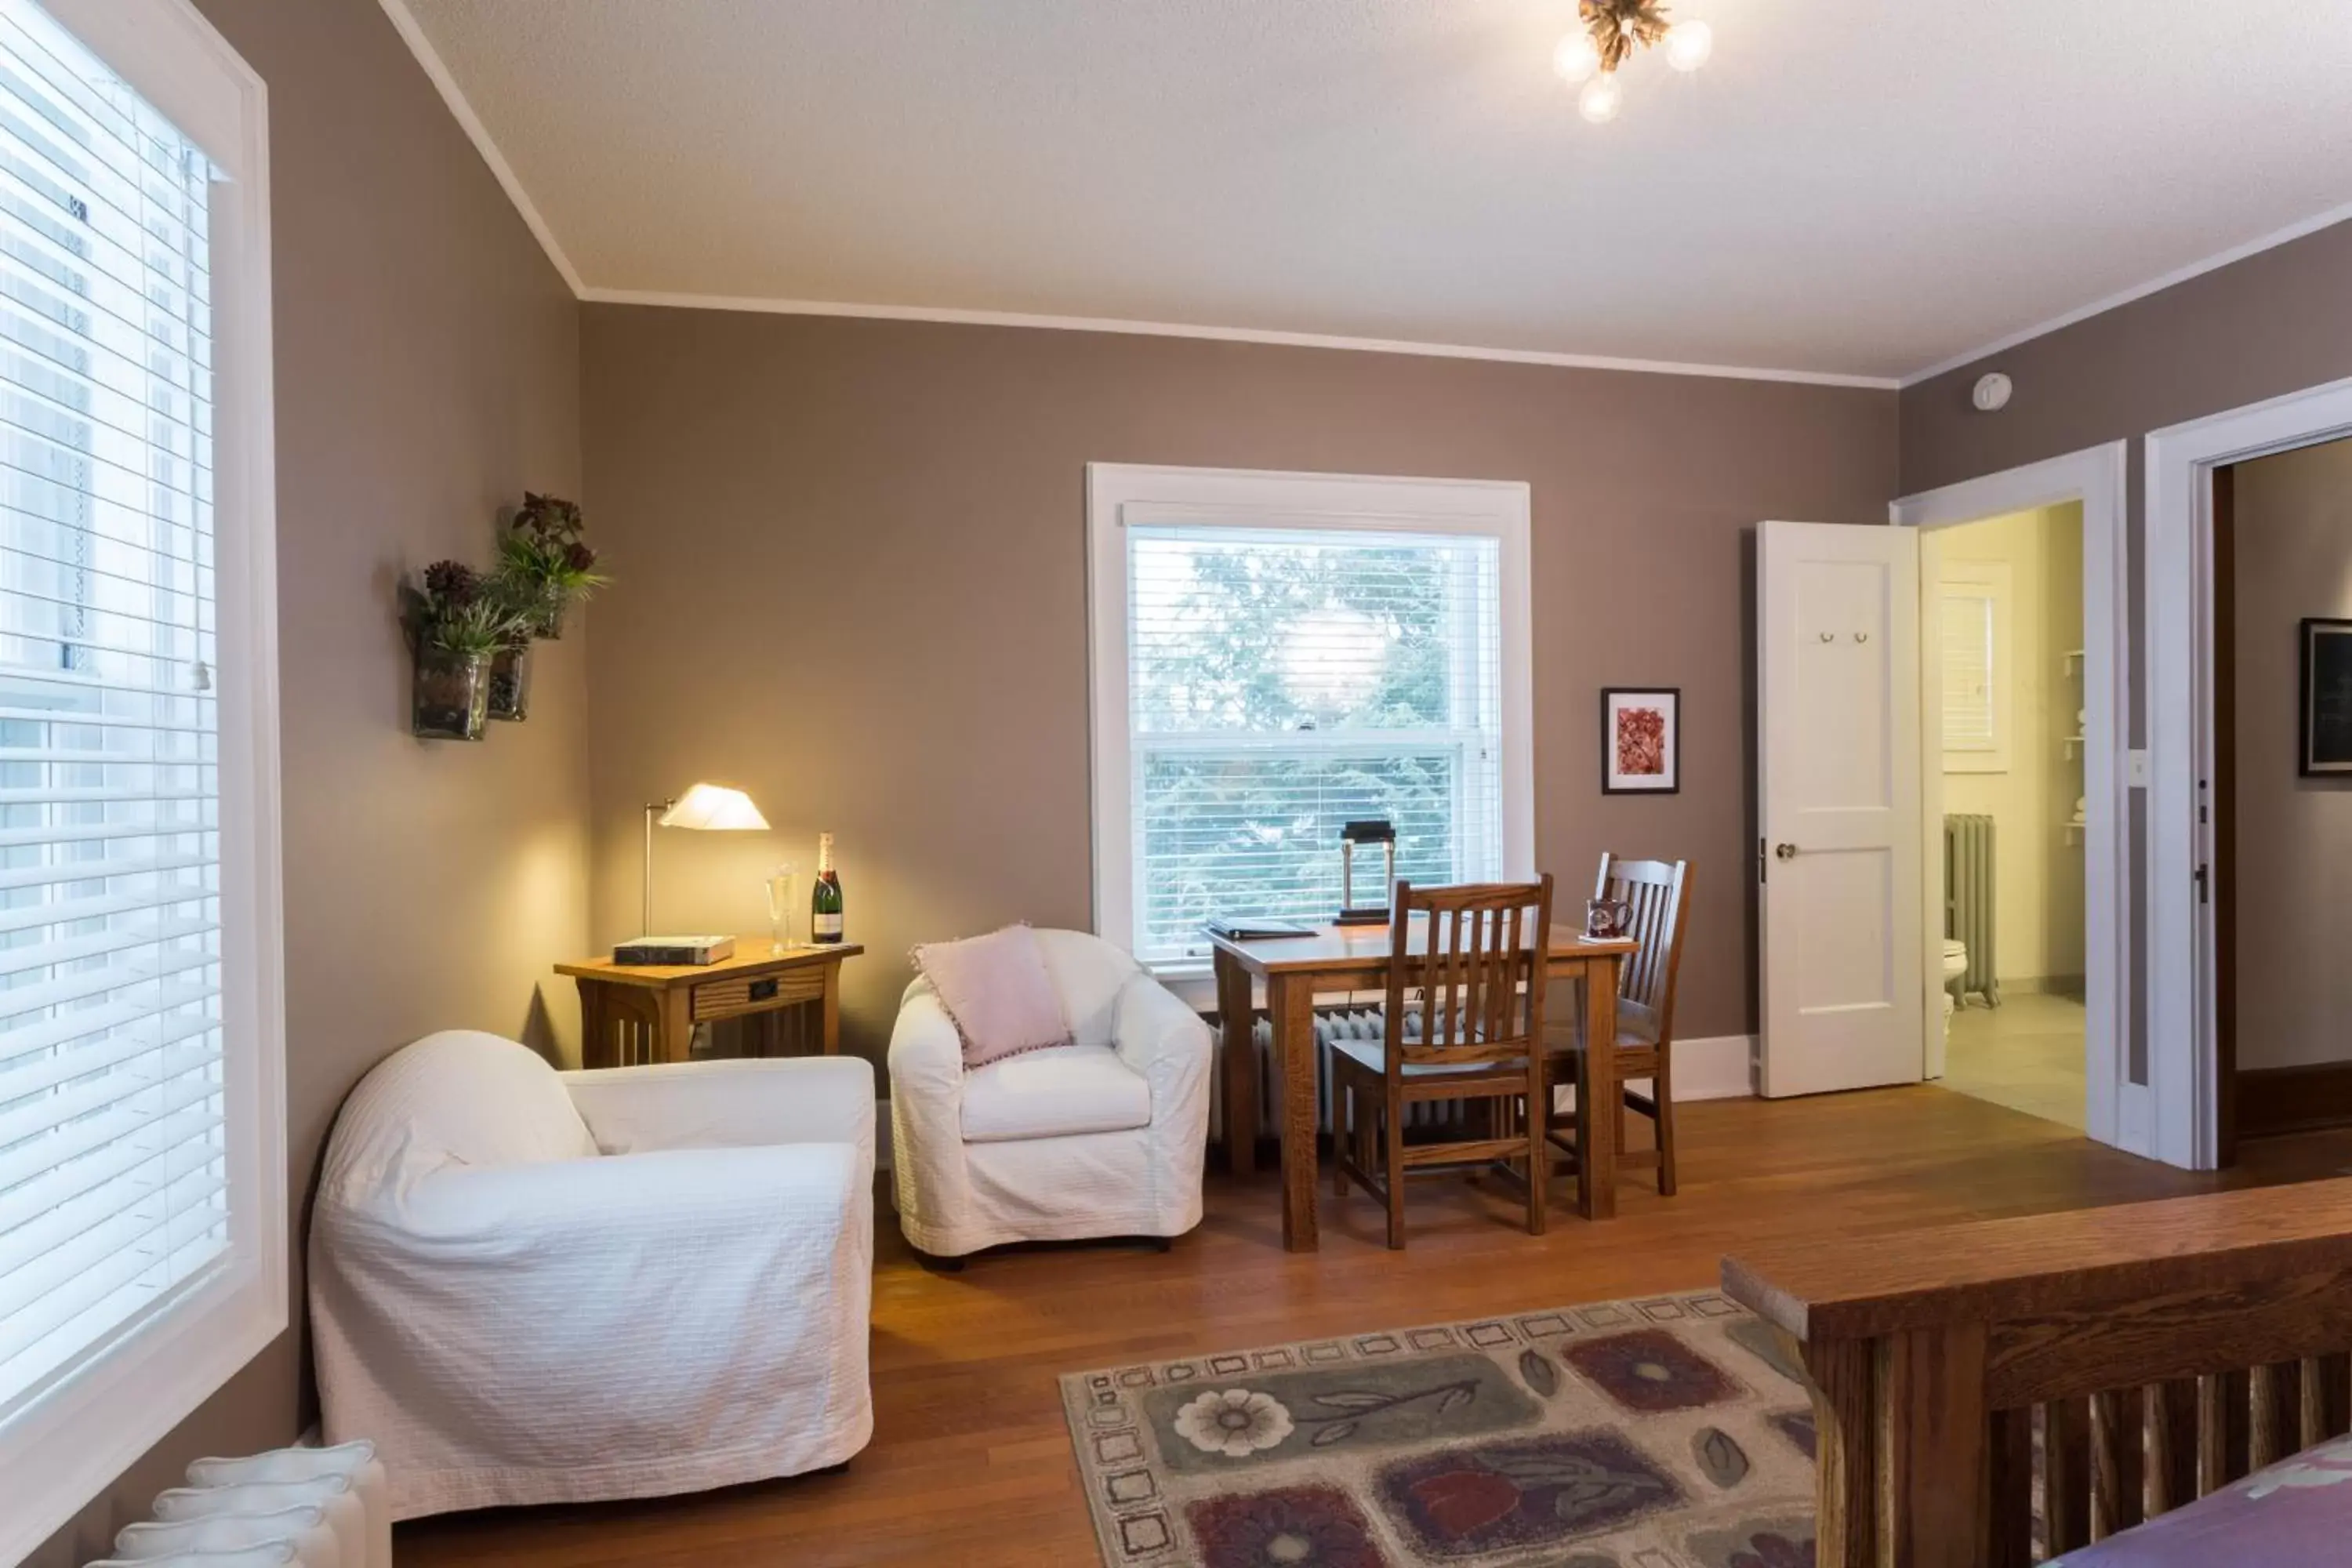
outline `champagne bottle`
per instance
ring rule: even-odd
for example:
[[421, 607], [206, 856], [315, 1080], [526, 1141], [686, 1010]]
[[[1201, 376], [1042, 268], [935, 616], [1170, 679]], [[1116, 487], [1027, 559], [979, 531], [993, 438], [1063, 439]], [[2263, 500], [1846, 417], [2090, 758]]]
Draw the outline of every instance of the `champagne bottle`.
[[812, 897], [812, 940], [818, 943], [838, 943], [844, 941], [844, 900], [839, 879], [833, 864], [833, 834], [826, 833], [820, 836], [816, 870]]

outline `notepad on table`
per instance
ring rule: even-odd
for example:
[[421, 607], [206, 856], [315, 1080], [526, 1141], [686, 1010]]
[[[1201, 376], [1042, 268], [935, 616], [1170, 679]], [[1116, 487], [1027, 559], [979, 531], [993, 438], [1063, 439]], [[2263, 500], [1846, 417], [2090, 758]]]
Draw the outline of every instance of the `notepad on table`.
[[1231, 941], [1246, 941], [1309, 936], [1316, 934], [1317, 927], [1292, 921], [1265, 918], [1213, 917], [1204, 922], [1204, 928], [1213, 935]]

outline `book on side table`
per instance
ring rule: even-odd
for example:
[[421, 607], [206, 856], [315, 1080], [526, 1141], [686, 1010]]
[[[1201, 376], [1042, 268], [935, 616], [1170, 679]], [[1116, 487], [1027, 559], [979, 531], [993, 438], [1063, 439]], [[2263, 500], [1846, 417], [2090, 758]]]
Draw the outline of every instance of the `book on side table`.
[[700, 966], [722, 962], [734, 954], [736, 943], [732, 935], [700, 935], [647, 936], [615, 944], [612, 959], [615, 964], [634, 966]]

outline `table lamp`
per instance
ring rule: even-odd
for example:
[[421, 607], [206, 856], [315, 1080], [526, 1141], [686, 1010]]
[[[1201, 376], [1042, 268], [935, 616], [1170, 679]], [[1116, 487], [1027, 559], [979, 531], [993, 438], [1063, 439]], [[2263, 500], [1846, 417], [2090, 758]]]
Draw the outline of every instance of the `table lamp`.
[[649, 803], [644, 806], [643, 914], [644, 935], [635, 941], [615, 945], [613, 962], [621, 964], [700, 964], [719, 962], [731, 955], [734, 942], [730, 936], [697, 935], [656, 937], [652, 933], [652, 888], [655, 826], [724, 831], [766, 831], [771, 826], [748, 795], [737, 789], [698, 781], [681, 795], [662, 803]]

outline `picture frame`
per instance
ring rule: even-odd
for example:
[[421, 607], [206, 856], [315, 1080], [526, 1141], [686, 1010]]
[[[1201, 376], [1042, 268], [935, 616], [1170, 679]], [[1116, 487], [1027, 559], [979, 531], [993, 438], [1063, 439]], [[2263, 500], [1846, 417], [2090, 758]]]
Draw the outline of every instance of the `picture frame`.
[[2307, 617], [2301, 620], [2299, 633], [2299, 775], [2306, 777], [2352, 775], [2352, 618]]
[[1678, 795], [1680, 786], [1679, 688], [1610, 688], [1602, 689], [1601, 700], [1602, 795]]

